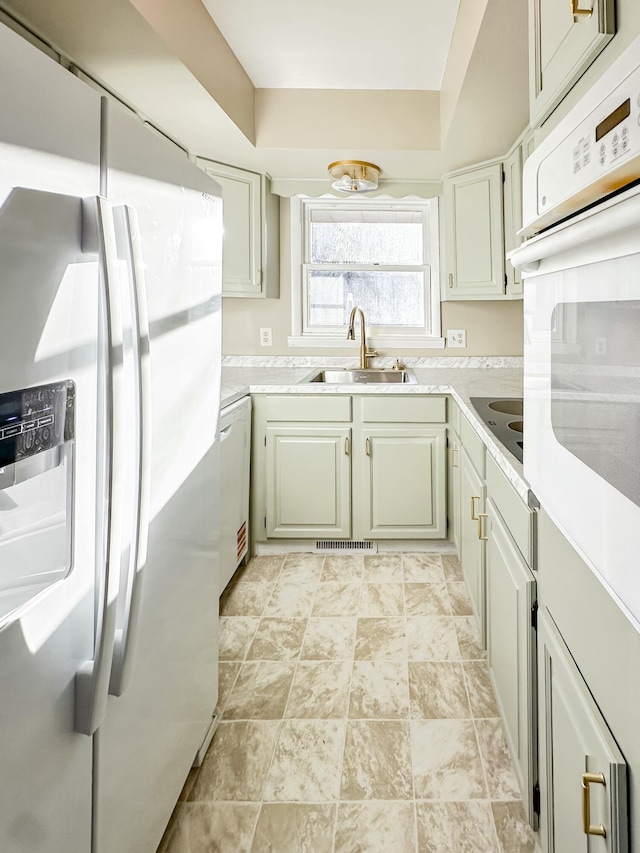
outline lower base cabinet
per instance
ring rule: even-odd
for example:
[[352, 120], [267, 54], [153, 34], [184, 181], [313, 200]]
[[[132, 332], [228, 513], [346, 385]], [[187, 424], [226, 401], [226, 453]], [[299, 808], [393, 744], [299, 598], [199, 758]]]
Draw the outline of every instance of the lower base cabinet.
[[446, 537], [446, 398], [433, 395], [366, 395], [254, 395], [252, 470], [252, 531], [256, 542], [272, 539], [351, 539], [402, 540]]
[[350, 427], [306, 426], [299, 425], [294, 427], [271, 426], [266, 429], [266, 451], [267, 483], [265, 523], [268, 537], [300, 537], [327, 538], [349, 537], [351, 529], [350, 495], [351, 491], [350, 449], [351, 433]]
[[550, 615], [542, 608], [539, 617], [540, 691], [539, 701], [540, 735], [540, 780], [542, 795], [541, 835], [545, 853], [628, 853], [627, 820], [627, 765], [618, 747]]
[[487, 649], [490, 671], [528, 821], [533, 827], [537, 828], [536, 797], [535, 787], [538, 781], [537, 755], [536, 660], [536, 582], [530, 569], [524, 560], [494, 502], [489, 498], [487, 502], [486, 588], [487, 600]]
[[485, 485], [483, 479], [479, 476], [466, 451], [463, 447], [460, 457], [461, 461], [460, 480], [460, 546], [462, 570], [468, 587], [474, 613], [481, 636], [483, 648], [486, 648], [486, 600], [485, 577], [485, 542], [482, 537], [481, 520], [480, 514], [485, 512]]

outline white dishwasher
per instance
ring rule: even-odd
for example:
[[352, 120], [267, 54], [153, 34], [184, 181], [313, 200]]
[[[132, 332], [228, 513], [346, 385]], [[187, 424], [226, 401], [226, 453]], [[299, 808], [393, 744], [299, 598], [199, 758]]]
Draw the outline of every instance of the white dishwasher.
[[250, 469], [251, 397], [247, 396], [221, 409], [220, 417], [221, 473], [220, 548], [220, 583], [219, 590], [221, 594], [245, 556], [248, 550], [249, 473]]

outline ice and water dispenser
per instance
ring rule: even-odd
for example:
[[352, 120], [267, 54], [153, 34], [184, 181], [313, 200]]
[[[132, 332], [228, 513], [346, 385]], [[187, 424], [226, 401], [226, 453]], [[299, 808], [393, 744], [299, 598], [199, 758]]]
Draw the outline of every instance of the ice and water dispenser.
[[75, 385], [70, 380], [0, 394], [0, 627], [11, 619], [11, 614], [48, 586], [67, 575], [72, 566], [73, 472], [74, 450], [74, 417]]

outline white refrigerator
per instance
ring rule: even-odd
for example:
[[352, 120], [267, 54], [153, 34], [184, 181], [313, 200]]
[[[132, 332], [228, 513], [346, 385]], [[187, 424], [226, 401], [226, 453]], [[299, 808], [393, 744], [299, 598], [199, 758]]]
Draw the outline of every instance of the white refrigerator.
[[217, 645], [219, 526], [219, 445], [216, 438], [220, 384], [222, 202], [219, 188], [174, 146], [4, 27], [0, 29], [0, 685], [0, 849], [5, 853], [154, 853], [193, 760], [210, 728], [217, 699]]

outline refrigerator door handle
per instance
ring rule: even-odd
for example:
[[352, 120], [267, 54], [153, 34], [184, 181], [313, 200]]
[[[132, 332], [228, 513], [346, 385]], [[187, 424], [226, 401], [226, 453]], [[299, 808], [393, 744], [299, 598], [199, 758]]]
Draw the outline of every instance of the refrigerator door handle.
[[98, 499], [104, 508], [98, 523], [96, 558], [96, 603], [94, 657], [82, 663], [75, 677], [75, 731], [89, 735], [93, 734], [105, 717], [115, 631], [121, 551], [121, 518], [122, 514], [121, 471], [123, 447], [121, 378], [123, 346], [122, 318], [117, 273], [117, 249], [111, 206], [105, 198], [94, 197], [82, 200], [82, 248], [84, 253], [97, 254], [100, 267], [101, 328], [102, 350], [100, 354], [99, 369], [102, 432], [96, 437], [101, 448], [98, 482]]
[[120, 206], [114, 210], [117, 234], [127, 262], [129, 294], [133, 324], [132, 344], [134, 368], [135, 422], [135, 463], [134, 528], [132, 532], [129, 564], [125, 592], [124, 612], [121, 625], [116, 626], [113, 661], [108, 693], [121, 696], [129, 680], [139, 620], [143, 569], [146, 562], [148, 542], [151, 462], [151, 423], [149, 327], [146, 290], [139, 224], [136, 210], [128, 206]]

